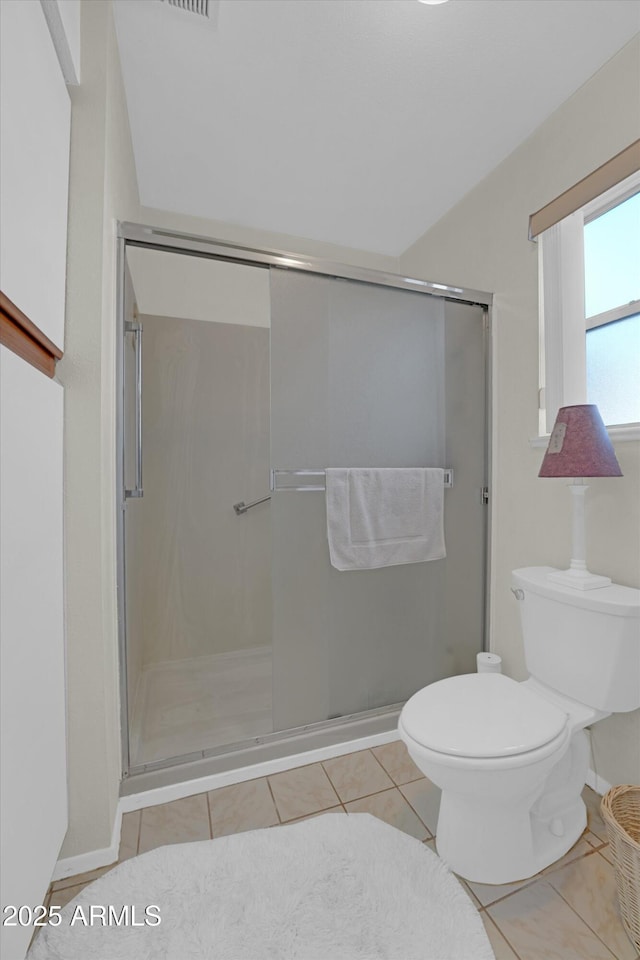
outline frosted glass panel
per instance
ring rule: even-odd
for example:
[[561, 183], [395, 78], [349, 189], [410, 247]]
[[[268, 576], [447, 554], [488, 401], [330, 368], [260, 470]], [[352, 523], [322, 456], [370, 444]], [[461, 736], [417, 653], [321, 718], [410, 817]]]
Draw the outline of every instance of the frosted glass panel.
[[585, 316], [590, 317], [640, 298], [640, 192], [584, 226], [585, 278]]
[[328, 280], [332, 287], [329, 309], [328, 380], [329, 466], [370, 466], [383, 467], [416, 466], [444, 466], [445, 438], [444, 407], [444, 302], [431, 300], [422, 295], [389, 288], [368, 286], [353, 282]]
[[[271, 385], [272, 468], [293, 470], [356, 466], [457, 466], [447, 460], [448, 413], [475, 437], [468, 450], [470, 469], [461, 477], [460, 496], [474, 502], [466, 517], [470, 536], [451, 533], [457, 558], [369, 571], [339, 572], [330, 566], [326, 532], [325, 496], [322, 492], [275, 491], [272, 501], [274, 729], [283, 729], [404, 701], [421, 686], [454, 672], [471, 670], [482, 641], [484, 538], [480, 488], [484, 481], [484, 375], [482, 313], [476, 308], [456, 306], [463, 319], [453, 317], [449, 339], [443, 301], [409, 292], [343, 280], [272, 270]], [[471, 581], [452, 586], [449, 568]], [[447, 637], [448, 624], [460, 643], [454, 652]], [[450, 454], [460, 453], [462, 466], [466, 444], [454, 445]], [[468, 614], [450, 617], [451, 609], [463, 606]], [[452, 390], [448, 385], [449, 368], [453, 372]], [[461, 605], [460, 587], [469, 601]]]
[[587, 396], [589, 403], [597, 404], [605, 424], [621, 424], [640, 421], [640, 314], [588, 330], [586, 337], [587, 379]]

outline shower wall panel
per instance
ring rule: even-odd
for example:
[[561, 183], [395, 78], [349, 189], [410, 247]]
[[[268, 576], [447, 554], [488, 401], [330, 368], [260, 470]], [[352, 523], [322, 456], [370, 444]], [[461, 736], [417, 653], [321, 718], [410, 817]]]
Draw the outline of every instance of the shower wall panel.
[[145, 315], [143, 395], [144, 499], [128, 504], [128, 517], [136, 511], [140, 539], [137, 599], [140, 609], [139, 629], [143, 638], [144, 664], [183, 659], [265, 646], [271, 644], [270, 511], [268, 502], [238, 517], [232, 504], [268, 495], [269, 486], [269, 332], [268, 328]]

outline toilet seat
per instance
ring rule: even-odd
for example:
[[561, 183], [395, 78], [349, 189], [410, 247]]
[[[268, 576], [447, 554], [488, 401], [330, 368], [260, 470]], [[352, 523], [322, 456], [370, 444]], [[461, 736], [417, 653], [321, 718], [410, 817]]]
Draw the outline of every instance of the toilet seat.
[[[404, 728], [401, 716], [398, 725], [401, 739], [405, 742], [411, 756], [421, 770], [424, 763], [436, 764], [441, 769], [473, 772], [494, 773], [513, 771], [523, 768], [535, 766], [553, 756], [560, 757], [569, 744], [571, 736], [568, 726], [556, 737], [542, 747], [522, 753], [496, 757], [472, 757], [443, 753], [424, 746], [410, 736]], [[435, 777], [430, 777], [436, 782]]]
[[467, 674], [438, 681], [419, 691], [405, 704], [401, 716], [402, 729], [416, 743], [430, 751], [453, 758], [483, 759], [512, 758], [525, 754], [531, 754], [564, 742], [568, 719], [568, 714], [521, 684], [501, 674]]

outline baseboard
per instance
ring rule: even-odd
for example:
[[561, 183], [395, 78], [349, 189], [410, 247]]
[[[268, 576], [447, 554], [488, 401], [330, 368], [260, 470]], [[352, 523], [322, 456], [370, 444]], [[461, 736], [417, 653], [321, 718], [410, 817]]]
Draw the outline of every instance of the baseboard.
[[587, 773], [586, 784], [595, 791], [598, 795], [603, 796], [610, 790], [612, 785], [598, 775], [590, 768]]
[[120, 813], [127, 812], [172, 801], [229, 785], [259, 778], [293, 768], [307, 765], [398, 740], [399, 736], [397, 728], [389, 731], [381, 732], [345, 742], [328, 745], [292, 755], [272, 759], [246, 766], [176, 783], [165, 785], [138, 793], [121, 796], [119, 804]]
[[52, 881], [60, 880], [115, 863], [118, 859], [120, 843], [120, 837], [123, 811], [121, 807], [121, 801], [119, 801], [114, 822], [110, 845], [106, 848], [102, 848], [59, 860], [56, 864], [52, 877]]
[[296, 767], [303, 766], [349, 753], [395, 741], [400, 737], [396, 729], [345, 742], [319, 748], [292, 756], [279, 758], [204, 777], [121, 797], [118, 803], [110, 846], [57, 861], [51, 880], [60, 880], [115, 863], [118, 858], [123, 813], [180, 799], [231, 784], [242, 782]]

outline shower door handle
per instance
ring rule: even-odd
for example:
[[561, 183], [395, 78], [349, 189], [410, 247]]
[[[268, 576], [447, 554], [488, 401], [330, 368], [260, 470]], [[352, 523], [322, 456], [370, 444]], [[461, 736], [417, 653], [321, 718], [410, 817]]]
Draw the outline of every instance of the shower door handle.
[[132, 333], [134, 338], [135, 364], [135, 487], [124, 491], [125, 499], [143, 498], [142, 473], [142, 456], [143, 452], [142, 445], [142, 323], [137, 319], [133, 322], [125, 322], [125, 333]]

